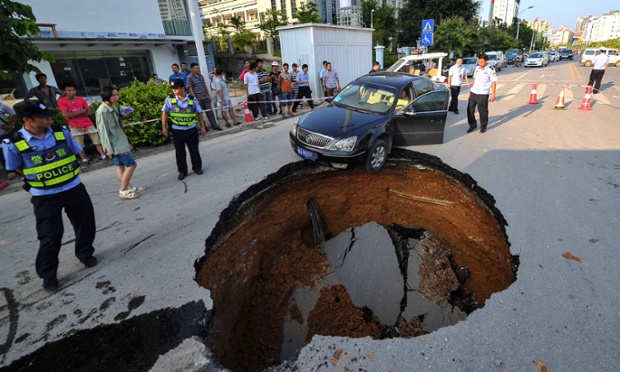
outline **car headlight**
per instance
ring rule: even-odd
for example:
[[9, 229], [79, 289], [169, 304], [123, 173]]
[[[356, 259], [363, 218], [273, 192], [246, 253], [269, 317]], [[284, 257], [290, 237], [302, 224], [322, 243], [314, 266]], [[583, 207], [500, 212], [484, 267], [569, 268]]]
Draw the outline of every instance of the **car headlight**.
[[348, 138], [339, 140], [332, 144], [328, 149], [332, 150], [349, 152], [354, 150], [357, 140], [357, 137], [353, 136]]
[[307, 113], [303, 115], [297, 119], [296, 118], [295, 125], [301, 125], [306, 118], [308, 117], [309, 113]]
[[292, 127], [290, 132], [291, 136], [293, 136], [295, 139], [297, 136], [297, 131], [298, 125], [296, 122]]

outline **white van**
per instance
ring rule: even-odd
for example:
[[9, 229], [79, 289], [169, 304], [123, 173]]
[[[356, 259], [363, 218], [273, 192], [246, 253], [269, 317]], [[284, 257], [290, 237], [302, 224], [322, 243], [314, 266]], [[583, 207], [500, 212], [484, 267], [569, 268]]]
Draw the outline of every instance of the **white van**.
[[617, 67], [620, 67], [620, 54], [617, 49], [606, 48], [587, 48], [582, 51], [580, 59], [580, 64], [586, 67], [590, 67], [593, 65], [594, 59], [600, 52], [601, 49], [605, 49], [606, 53], [609, 57], [609, 63]]
[[502, 51], [489, 51], [484, 53], [487, 54], [488, 58], [488, 64], [490, 67], [494, 67], [497, 71], [501, 71], [502, 68], [507, 67], [507, 61]]

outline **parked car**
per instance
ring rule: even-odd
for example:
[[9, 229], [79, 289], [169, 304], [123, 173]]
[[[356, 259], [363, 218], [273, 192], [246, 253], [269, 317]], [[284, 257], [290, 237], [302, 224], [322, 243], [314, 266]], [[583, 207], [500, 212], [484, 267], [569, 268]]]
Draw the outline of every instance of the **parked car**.
[[464, 57], [463, 60], [463, 66], [465, 67], [467, 76], [472, 78], [475, 69], [478, 64], [478, 58], [476, 57]]
[[378, 72], [360, 77], [349, 84], [329, 103], [325, 104], [298, 118], [290, 132], [290, 142], [294, 152], [305, 159], [333, 164], [356, 164], [363, 163], [368, 171], [376, 172], [381, 169], [394, 146], [442, 144], [449, 100], [449, 90], [442, 84], [438, 84], [425, 77], [395, 72]]
[[534, 67], [536, 66], [541, 67], [548, 66], [549, 62], [549, 58], [546, 52], [536, 52], [538, 53], [533, 53], [529, 55], [525, 63], [524, 62], [524, 67]]
[[506, 60], [508, 65], [513, 64], [514, 64], [516, 58], [519, 53], [519, 50], [517, 49], [508, 49], [505, 54]]
[[582, 51], [580, 58], [580, 64], [586, 67], [590, 67], [593, 65], [594, 57], [599, 54], [601, 49], [605, 49], [608, 56], [610, 60], [608, 63], [617, 67], [620, 67], [620, 54], [617, 49], [605, 48], [587, 48]]
[[569, 49], [561, 49], [559, 52], [560, 60], [566, 59], [571, 60], [573, 60], [573, 50]]
[[[426, 74], [431, 79], [438, 82], [445, 82], [447, 78], [441, 74], [444, 70], [443, 65], [443, 59], [449, 55], [447, 53], [439, 52], [433, 52], [435, 53], [415, 54], [402, 57], [393, 64], [393, 65], [386, 69], [386, 71], [396, 72], [400, 72], [417, 75], [422, 75]], [[427, 69], [428, 66], [434, 66], [434, 68]]]
[[484, 53], [487, 54], [488, 58], [488, 64], [490, 67], [494, 67], [497, 71], [501, 71], [501, 69], [507, 67], [507, 62], [502, 51], [490, 51]]
[[550, 62], [556, 62], [560, 60], [560, 57], [558, 53], [554, 51], [548, 51], [547, 53], [549, 56]]

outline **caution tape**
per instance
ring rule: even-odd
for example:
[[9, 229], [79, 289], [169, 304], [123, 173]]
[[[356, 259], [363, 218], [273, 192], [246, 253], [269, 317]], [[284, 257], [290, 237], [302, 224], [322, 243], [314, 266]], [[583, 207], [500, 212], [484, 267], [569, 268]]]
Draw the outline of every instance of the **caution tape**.
[[[127, 127], [136, 125], [149, 123], [152, 122], [159, 121], [162, 119], [149, 119], [151, 120], [147, 120], [123, 124], [123, 127]], [[74, 137], [81, 136], [99, 132], [96, 128], [92, 130], [79, 132], [80, 133], [72, 133], [73, 138]]]

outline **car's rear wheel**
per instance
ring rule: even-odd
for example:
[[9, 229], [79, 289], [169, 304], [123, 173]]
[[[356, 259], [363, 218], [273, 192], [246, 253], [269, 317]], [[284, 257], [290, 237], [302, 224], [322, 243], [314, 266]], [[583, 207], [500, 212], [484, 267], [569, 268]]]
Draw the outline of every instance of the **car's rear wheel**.
[[585, 67], [590, 67], [592, 66], [592, 62], [588, 61], [587, 60], [584, 64]]
[[619, 61], [615, 63], [616, 68], [617, 67], [620, 67], [620, 61]]
[[386, 142], [380, 139], [377, 139], [368, 152], [365, 165], [367, 171], [374, 173], [379, 171], [385, 163], [388, 155], [388, 148]]

